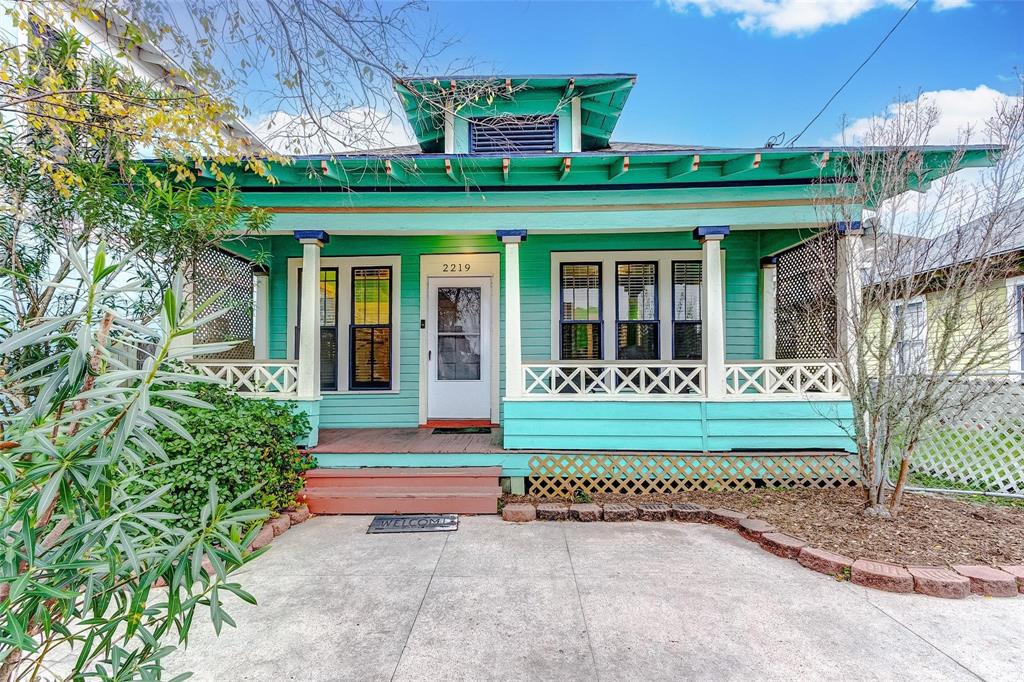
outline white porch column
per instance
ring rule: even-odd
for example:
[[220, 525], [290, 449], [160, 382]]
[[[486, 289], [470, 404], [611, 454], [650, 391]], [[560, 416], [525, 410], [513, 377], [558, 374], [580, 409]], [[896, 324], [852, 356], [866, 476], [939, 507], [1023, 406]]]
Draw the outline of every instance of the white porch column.
[[505, 245], [505, 330], [504, 334], [505, 354], [505, 397], [519, 397], [523, 395], [521, 326], [520, 283], [519, 246], [527, 237], [527, 230], [497, 230], [497, 237]]
[[862, 322], [861, 312], [863, 247], [862, 238], [864, 232], [860, 221], [836, 224], [839, 236], [837, 248], [836, 281], [837, 327], [837, 355], [848, 358], [850, 367], [856, 372], [858, 364], [855, 330]]
[[719, 399], [725, 395], [725, 344], [724, 321], [724, 294], [723, 290], [721, 241], [730, 231], [728, 226], [706, 226], [697, 228], [694, 232], [694, 236], [702, 245], [703, 282], [702, 293], [703, 356], [706, 366], [706, 385], [705, 394], [708, 399]]
[[579, 96], [571, 98], [571, 152], [582, 152], [582, 133], [581, 135], [582, 121], [581, 100]]
[[[194, 271], [190, 263], [185, 263], [180, 266], [177, 273], [181, 278], [182, 282], [181, 301], [178, 301], [180, 314], [184, 316], [193, 312], [195, 305], [195, 298], [193, 280]], [[170, 343], [170, 347], [177, 351], [192, 347], [194, 343], [194, 333], [190, 332], [173, 338]]]
[[325, 231], [295, 231], [294, 235], [302, 246], [303, 255], [301, 283], [300, 320], [300, 331], [298, 351], [297, 396], [298, 400], [317, 400], [320, 396], [320, 329], [321, 325], [319, 299], [320, 271], [320, 250], [329, 238]]
[[265, 360], [269, 358], [268, 324], [269, 304], [269, 271], [266, 266], [258, 265], [253, 265], [252, 270], [254, 278], [253, 335], [254, 359]]
[[762, 359], [767, 360], [776, 360], [776, 306], [777, 284], [777, 257], [769, 256], [761, 259], [762, 302], [761, 335]]

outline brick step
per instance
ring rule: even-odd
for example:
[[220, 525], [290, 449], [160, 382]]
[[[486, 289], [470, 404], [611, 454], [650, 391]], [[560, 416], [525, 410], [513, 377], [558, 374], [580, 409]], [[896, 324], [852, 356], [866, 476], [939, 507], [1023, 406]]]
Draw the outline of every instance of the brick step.
[[501, 494], [498, 478], [500, 467], [418, 468], [402, 468], [380, 467], [356, 469], [315, 469], [306, 473], [306, 486], [303, 494], [311, 512], [321, 514], [435, 513], [493, 514], [497, 512], [497, 501]]

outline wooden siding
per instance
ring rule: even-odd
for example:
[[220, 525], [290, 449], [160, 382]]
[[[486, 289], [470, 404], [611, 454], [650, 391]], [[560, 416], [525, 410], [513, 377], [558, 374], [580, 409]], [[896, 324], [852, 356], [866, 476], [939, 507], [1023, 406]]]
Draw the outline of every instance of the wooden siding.
[[[424, 254], [502, 252], [502, 247], [492, 234], [474, 235], [410, 236], [381, 237], [334, 235], [323, 249], [322, 257], [342, 256], [401, 255], [400, 328], [400, 372], [398, 392], [326, 393], [320, 403], [320, 424], [323, 428], [416, 426], [418, 422], [420, 349], [420, 256]], [[521, 249], [523, 356], [528, 359], [550, 359], [552, 291], [550, 277], [551, 251], [673, 249], [700, 249], [689, 232], [659, 232], [653, 233], [562, 235], [531, 235]], [[763, 251], [763, 231], [734, 231], [723, 243], [726, 256], [726, 351], [728, 359], [752, 359], [760, 357], [760, 310], [759, 259]], [[282, 359], [287, 355], [287, 335], [295, 332], [287, 327], [287, 259], [301, 257], [300, 247], [291, 236], [261, 237], [262, 248], [272, 254], [270, 266], [269, 347], [271, 358]], [[784, 230], [772, 235], [772, 244], [795, 243], [800, 237], [798, 230]], [[503, 343], [499, 346], [502, 390], [504, 386]], [[347, 330], [339, 330], [343, 348], [347, 347]], [[504, 311], [499, 311], [500, 329], [504, 330]], [[245, 248], [255, 250], [253, 239]]]

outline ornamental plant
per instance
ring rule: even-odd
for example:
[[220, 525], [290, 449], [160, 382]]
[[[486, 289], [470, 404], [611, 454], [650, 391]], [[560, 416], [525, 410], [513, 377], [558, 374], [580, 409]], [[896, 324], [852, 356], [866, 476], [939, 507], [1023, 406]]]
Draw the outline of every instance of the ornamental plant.
[[[252, 506], [254, 490], [224, 496], [214, 479], [207, 482], [196, 516], [179, 516], [165, 502], [173, 485], [153, 483], [152, 474], [176, 465], [155, 435], [165, 428], [187, 442], [192, 439], [176, 409], [209, 409], [209, 405], [180, 386], [195, 377], [178, 373], [168, 361], [219, 348], [181, 346], [182, 338], [211, 316], [204, 316], [212, 301], [188, 311], [181, 307], [181, 282], [164, 294], [158, 323], [146, 327], [122, 317], [108, 302], [137, 285], [124, 279], [125, 263], [108, 263], [102, 242], [89, 267], [78, 252], [64, 253], [74, 269], [81, 293], [71, 311], [7, 333], [8, 325], [0, 325], [0, 361], [15, 353], [40, 358], [0, 378], [6, 412], [0, 428], [0, 681], [45, 679], [160, 680], [163, 659], [187, 638], [197, 610], [207, 610], [217, 631], [234, 621], [222, 608], [221, 596], [227, 591], [252, 604], [255, 600], [230, 576], [259, 553], [246, 551], [267, 513]], [[114, 347], [153, 348], [139, 370], [122, 363]], [[8, 316], [9, 292], [0, 291], [0, 317]]]
[[154, 432], [154, 437], [174, 463], [157, 469], [147, 478], [153, 485], [170, 485], [167, 495], [168, 509], [189, 523], [198, 523], [207, 500], [207, 487], [213, 481], [222, 494], [230, 498], [241, 495], [254, 486], [260, 486], [251, 499], [258, 508], [275, 511], [296, 505], [296, 494], [303, 488], [303, 473], [314, 466], [313, 456], [301, 452], [294, 442], [309, 431], [308, 417], [303, 413], [295, 413], [292, 406], [271, 400], [243, 398], [220, 385], [196, 384], [189, 387], [200, 400], [213, 406], [212, 410], [195, 406], [180, 407], [177, 412], [181, 424], [190, 435], [187, 439], [172, 429], [161, 427]]

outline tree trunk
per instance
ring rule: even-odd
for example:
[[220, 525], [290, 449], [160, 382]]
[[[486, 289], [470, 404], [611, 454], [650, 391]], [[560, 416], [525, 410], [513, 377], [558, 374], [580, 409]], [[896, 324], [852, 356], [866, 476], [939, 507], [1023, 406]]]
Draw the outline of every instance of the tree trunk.
[[896, 518], [898, 514], [909, 471], [909, 465], [911, 453], [910, 448], [902, 455], [900, 468], [897, 480], [895, 484], [889, 508], [892, 518]]

